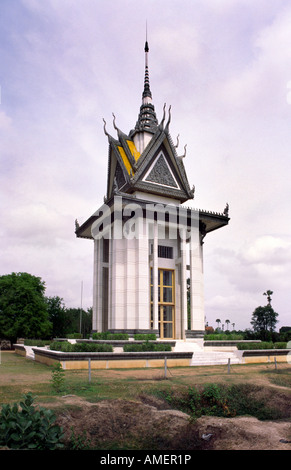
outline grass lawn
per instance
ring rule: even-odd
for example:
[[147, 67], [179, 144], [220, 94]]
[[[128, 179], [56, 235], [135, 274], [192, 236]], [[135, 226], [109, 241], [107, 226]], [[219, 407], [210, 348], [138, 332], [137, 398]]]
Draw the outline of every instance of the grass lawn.
[[[291, 381], [291, 366], [287, 364], [279, 364], [277, 369], [271, 364], [232, 365], [228, 374], [228, 365], [180, 368], [169, 368], [165, 379], [164, 369], [136, 369], [92, 370], [90, 383], [88, 371], [63, 371], [63, 388], [58, 393], [53, 385], [53, 368], [22, 357], [13, 352], [2, 352], [0, 367], [0, 408], [7, 403], [12, 404], [21, 400], [24, 394], [31, 392], [37, 404], [55, 410], [59, 423], [65, 431], [66, 445], [70, 449], [78, 443], [81, 450], [88, 441], [88, 449], [137, 449], [176, 450], [216, 448], [220, 449], [231, 448], [278, 449], [290, 444], [280, 443], [281, 436], [291, 442], [290, 414]], [[258, 431], [257, 421], [251, 421], [253, 417], [264, 420], [271, 420], [274, 434], [274, 426], [281, 426], [278, 430], [278, 438], [270, 440], [269, 426], [268, 422]], [[209, 443], [200, 439], [201, 431], [200, 425], [214, 436]], [[222, 416], [223, 422], [212, 421], [208, 424], [203, 425], [205, 416]], [[238, 416], [248, 416], [248, 422], [227, 420]], [[72, 440], [72, 431], [76, 437]]]
[[[247, 365], [232, 365], [228, 374], [227, 366], [211, 366], [168, 369], [166, 381], [163, 369], [139, 369], [91, 370], [91, 382], [89, 383], [88, 371], [64, 371], [64, 387], [61, 394], [72, 394], [83, 397], [90, 401], [97, 401], [105, 399], [134, 399], [144, 393], [154, 393], [158, 390], [170, 390], [180, 392], [191, 386], [213, 383], [228, 384], [234, 384], [245, 383], [264, 386], [274, 386], [291, 388], [291, 366], [287, 364], [279, 364], [277, 371], [273, 364], [251, 364]], [[53, 368], [25, 358], [14, 353], [5, 351], [1, 353], [0, 376], [0, 404], [18, 401], [24, 393], [31, 392], [43, 402], [57, 400], [59, 395], [54, 390], [52, 383], [52, 372]]]

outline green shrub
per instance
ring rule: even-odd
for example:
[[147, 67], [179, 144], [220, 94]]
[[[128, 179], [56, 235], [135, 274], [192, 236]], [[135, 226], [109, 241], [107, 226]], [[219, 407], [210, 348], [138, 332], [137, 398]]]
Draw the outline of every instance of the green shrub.
[[72, 344], [72, 352], [113, 352], [113, 348], [112, 345], [106, 344], [83, 343], [82, 343], [74, 343], [76, 344]]
[[287, 345], [285, 342], [277, 342], [279, 343], [267, 342], [263, 341], [259, 343], [252, 343], [254, 342], [246, 343], [241, 343], [237, 344], [237, 348], [240, 350], [253, 350], [272, 349], [285, 349]]
[[106, 339], [109, 340], [127, 340], [129, 339], [129, 335], [127, 334], [118, 333], [112, 334], [108, 333], [110, 334], [108, 334]]
[[285, 342], [275, 342], [274, 345], [274, 349], [286, 349], [287, 347], [287, 343]]
[[144, 352], [167, 351], [171, 351], [171, 346], [167, 344], [158, 344], [146, 342], [145, 343], [139, 344], [127, 344], [123, 346], [124, 353], [125, 352]]
[[50, 350], [52, 350], [64, 352], [113, 352], [113, 348], [110, 344], [106, 344], [82, 343], [75, 343], [73, 344], [67, 341], [59, 342], [56, 341], [50, 344]]
[[50, 344], [49, 349], [52, 350], [66, 352], [71, 352], [72, 348], [72, 344], [67, 341], [54, 341]]
[[109, 340], [107, 341], [114, 340], [127, 340], [129, 339], [129, 335], [124, 333], [118, 333], [102, 332], [92, 333], [92, 339], [95, 340]]
[[47, 340], [33, 339], [25, 339], [24, 341], [24, 345], [28, 346], [43, 347], [50, 344], [51, 342], [51, 340]]
[[143, 341], [152, 340], [156, 340], [156, 334], [150, 333], [148, 334], [135, 334], [134, 336], [134, 340], [139, 340]]
[[52, 374], [52, 385], [54, 390], [58, 393], [62, 392], [64, 389], [64, 379], [65, 373], [60, 363], [59, 362], [53, 367]]
[[225, 340], [231, 341], [235, 341], [244, 340], [243, 335], [233, 333], [230, 333], [226, 334], [208, 334], [204, 336], [204, 340], [215, 341], [227, 341]]
[[55, 424], [56, 417], [52, 411], [41, 407], [37, 407], [33, 406], [34, 399], [29, 392], [19, 404], [9, 405], [3, 405], [0, 417], [0, 446], [6, 446], [11, 449], [17, 449], [55, 450], [64, 446], [61, 442], [63, 436], [63, 430], [59, 426]]
[[82, 334], [80, 333], [69, 333], [71, 334], [67, 334], [66, 337], [68, 339], [82, 339]]
[[107, 333], [105, 332], [96, 332], [98, 333], [93, 333], [92, 335], [92, 339], [95, 340], [106, 340], [107, 338]]
[[205, 384], [202, 388], [194, 387], [189, 387], [187, 391], [180, 395], [178, 395], [171, 391], [162, 390], [157, 394], [171, 404], [172, 407], [190, 414], [193, 418], [197, 418], [203, 415], [220, 416], [226, 417], [243, 416], [249, 415], [261, 420], [269, 420], [282, 418], [282, 414], [280, 410], [269, 406], [268, 398], [259, 398], [262, 396], [260, 387], [249, 384], [239, 384], [230, 386], [219, 384]]

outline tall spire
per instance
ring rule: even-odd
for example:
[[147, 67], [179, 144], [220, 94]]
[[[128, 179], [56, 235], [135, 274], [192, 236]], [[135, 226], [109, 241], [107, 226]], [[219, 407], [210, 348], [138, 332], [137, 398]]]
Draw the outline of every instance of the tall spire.
[[147, 31], [146, 34], [146, 38], [144, 50], [145, 54], [145, 68], [144, 89], [142, 95], [142, 103], [137, 123], [136, 122], [135, 130], [140, 132], [147, 131], [153, 134], [156, 130], [158, 125], [158, 121], [156, 116], [154, 107], [152, 103], [152, 96], [150, 88], [149, 75], [148, 59], [149, 47], [147, 37]]
[[143, 96], [142, 94], [143, 101], [143, 103], [146, 97], [152, 98], [152, 95], [150, 89], [149, 77], [148, 60], [149, 47], [147, 39], [147, 27], [146, 29], [146, 39], [144, 51], [145, 53], [145, 72], [144, 87]]

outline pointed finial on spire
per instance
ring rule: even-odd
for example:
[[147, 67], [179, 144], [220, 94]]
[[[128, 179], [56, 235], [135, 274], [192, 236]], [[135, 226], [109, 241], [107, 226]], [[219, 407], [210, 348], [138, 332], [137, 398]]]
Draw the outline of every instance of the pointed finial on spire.
[[146, 21], [146, 37], [145, 48], [145, 52], [149, 52], [148, 40], [147, 33], [147, 19]]
[[144, 101], [146, 97], [152, 98], [152, 95], [150, 89], [149, 77], [148, 60], [148, 56], [149, 48], [147, 34], [147, 22], [146, 25], [146, 38], [144, 52], [145, 50], [145, 70], [144, 89], [142, 97]]
[[150, 88], [149, 77], [148, 62], [148, 58], [149, 48], [147, 34], [147, 25], [146, 28], [146, 38], [144, 52], [145, 50], [145, 72], [144, 87], [142, 95], [142, 104], [140, 108], [140, 112], [138, 118], [135, 128], [135, 132], [142, 132], [146, 131], [151, 133], [155, 133], [157, 129], [158, 125], [158, 121], [156, 115], [154, 106], [152, 103], [152, 96]]

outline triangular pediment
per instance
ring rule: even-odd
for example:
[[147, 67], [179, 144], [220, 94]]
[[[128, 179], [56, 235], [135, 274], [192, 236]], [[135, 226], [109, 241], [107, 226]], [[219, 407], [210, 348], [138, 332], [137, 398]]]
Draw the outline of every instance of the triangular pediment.
[[182, 203], [189, 199], [193, 198], [194, 192], [190, 189], [183, 161], [183, 157], [178, 156], [176, 149], [169, 134], [168, 129], [160, 125], [152, 136], [145, 148], [141, 153], [137, 150], [135, 134], [131, 132], [127, 135], [117, 129], [119, 139], [115, 139], [108, 135], [109, 143], [109, 158], [107, 192], [107, 198], [111, 198], [116, 192], [120, 192], [130, 194], [140, 191], [148, 193], [176, 199]]
[[165, 157], [164, 153], [161, 151], [156, 158], [150, 167], [143, 180], [145, 182], [170, 188], [179, 189], [180, 188], [171, 168]]
[[193, 193], [190, 189], [183, 162], [183, 158], [177, 155], [176, 149], [173, 144], [170, 136], [166, 129], [160, 127], [150, 141], [138, 160], [135, 174], [131, 182], [135, 190], [141, 191], [176, 199], [183, 202], [193, 197]]

